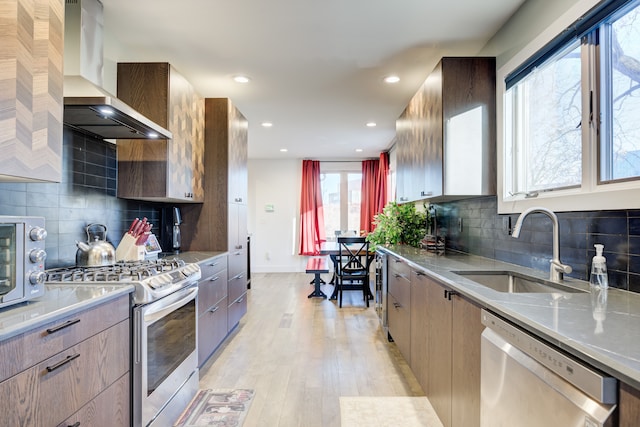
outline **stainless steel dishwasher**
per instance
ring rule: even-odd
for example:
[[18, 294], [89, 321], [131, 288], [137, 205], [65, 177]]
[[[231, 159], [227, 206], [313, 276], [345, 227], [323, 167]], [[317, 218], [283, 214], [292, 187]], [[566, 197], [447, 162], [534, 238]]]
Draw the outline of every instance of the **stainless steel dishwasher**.
[[540, 426], [585, 427], [613, 426], [613, 417], [617, 400], [617, 380], [588, 367], [484, 309], [481, 322], [487, 327], [482, 334], [481, 351], [481, 427], [536, 427]]

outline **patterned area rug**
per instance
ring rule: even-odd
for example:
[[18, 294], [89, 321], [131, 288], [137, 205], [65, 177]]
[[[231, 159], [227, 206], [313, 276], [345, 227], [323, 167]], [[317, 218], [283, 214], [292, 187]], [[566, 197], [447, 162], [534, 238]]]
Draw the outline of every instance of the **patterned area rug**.
[[241, 427], [254, 396], [254, 390], [248, 389], [206, 389], [204, 390], [199, 390], [188, 406], [175, 423], [173, 427], [197, 427], [208, 426], [231, 427]]
[[341, 427], [368, 427], [372, 426], [381, 427], [443, 427], [428, 399], [424, 397], [340, 397]]

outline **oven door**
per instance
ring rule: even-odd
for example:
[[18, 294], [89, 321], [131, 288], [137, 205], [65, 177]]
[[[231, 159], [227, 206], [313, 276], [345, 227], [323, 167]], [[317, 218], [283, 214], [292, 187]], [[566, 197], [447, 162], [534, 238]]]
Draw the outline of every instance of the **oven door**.
[[[197, 391], [198, 384], [197, 365], [197, 283], [175, 292], [157, 301], [134, 308], [134, 360], [133, 425], [147, 426], [158, 417], [161, 411], [176, 410], [176, 418], [184, 408], [183, 402], [189, 402]], [[179, 401], [177, 405], [171, 405], [172, 400]]]

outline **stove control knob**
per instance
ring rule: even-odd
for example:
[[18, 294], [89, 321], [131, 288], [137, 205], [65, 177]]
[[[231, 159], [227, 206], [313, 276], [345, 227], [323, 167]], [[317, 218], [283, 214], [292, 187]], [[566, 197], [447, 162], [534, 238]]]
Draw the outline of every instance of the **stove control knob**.
[[30, 230], [29, 235], [30, 239], [33, 241], [40, 241], [45, 240], [47, 236], [47, 232], [44, 228], [40, 227], [35, 227]]
[[46, 258], [47, 254], [46, 253], [43, 249], [34, 249], [29, 253], [29, 257], [31, 261], [31, 262], [36, 263], [43, 262]]
[[46, 273], [40, 271], [38, 272], [32, 272], [29, 277], [29, 280], [32, 285], [39, 285], [44, 283], [46, 279]]

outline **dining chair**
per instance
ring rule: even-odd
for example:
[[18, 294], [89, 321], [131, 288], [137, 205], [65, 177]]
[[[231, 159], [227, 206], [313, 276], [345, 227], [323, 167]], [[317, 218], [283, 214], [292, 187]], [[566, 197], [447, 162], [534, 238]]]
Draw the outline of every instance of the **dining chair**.
[[338, 288], [338, 297], [339, 307], [342, 307], [343, 293], [344, 290], [358, 290], [362, 291], [366, 306], [369, 307], [369, 300], [371, 296], [371, 292], [369, 282], [369, 271], [370, 265], [374, 257], [369, 252], [369, 243], [365, 237], [338, 237], [339, 253], [336, 261], [336, 285]]

